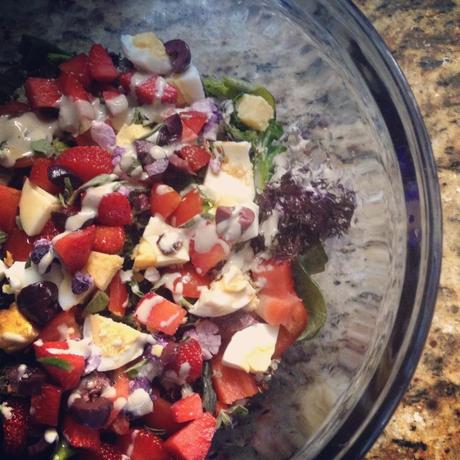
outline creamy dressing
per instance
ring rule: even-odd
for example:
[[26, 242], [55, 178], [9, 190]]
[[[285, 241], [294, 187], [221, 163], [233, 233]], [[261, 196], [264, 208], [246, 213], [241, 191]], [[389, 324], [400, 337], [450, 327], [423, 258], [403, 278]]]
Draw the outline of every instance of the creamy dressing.
[[142, 388], [138, 388], [133, 392], [128, 397], [126, 405], [124, 406], [124, 410], [129, 412], [136, 417], [142, 416], [152, 412], [153, 410], [153, 403], [151, 399], [149, 394]]
[[50, 428], [45, 431], [44, 436], [45, 441], [49, 444], [52, 444], [58, 440], [58, 434], [55, 428]]
[[118, 116], [128, 110], [129, 105], [126, 97], [123, 93], [119, 95], [104, 102], [108, 110], [112, 116]]

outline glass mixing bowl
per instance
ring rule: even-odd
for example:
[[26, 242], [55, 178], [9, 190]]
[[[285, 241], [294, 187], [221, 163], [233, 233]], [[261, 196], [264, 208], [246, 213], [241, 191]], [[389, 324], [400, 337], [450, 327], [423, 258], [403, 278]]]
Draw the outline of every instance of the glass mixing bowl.
[[[83, 1], [59, 0], [19, 2], [2, 0], [0, 22], [3, 39], [0, 62], [7, 63], [16, 60], [16, 46], [22, 33], [28, 33], [56, 42], [59, 46], [76, 51], [87, 49], [91, 41], [100, 42], [117, 52], [120, 33], [133, 33], [153, 29], [165, 40], [181, 36], [190, 44], [195, 64], [205, 74], [240, 76], [268, 86], [278, 100], [278, 117], [285, 124], [296, 123], [309, 138], [328, 152], [335, 174], [356, 191], [358, 206], [349, 235], [328, 242], [329, 261], [326, 272], [316, 277], [326, 295], [330, 311], [327, 325], [319, 336], [290, 350], [272, 381], [270, 390], [253, 403], [253, 417], [238, 423], [231, 436], [227, 430], [217, 436], [211, 458], [259, 458], [280, 460], [286, 458], [356, 459], [364, 454], [379, 434], [402, 396], [420, 356], [433, 312], [441, 261], [441, 223], [439, 191], [429, 140], [416, 104], [402, 73], [376, 31], [352, 4], [344, 0], [272, 0], [183, 0], [103, 0]], [[310, 163], [321, 159], [305, 158]]]

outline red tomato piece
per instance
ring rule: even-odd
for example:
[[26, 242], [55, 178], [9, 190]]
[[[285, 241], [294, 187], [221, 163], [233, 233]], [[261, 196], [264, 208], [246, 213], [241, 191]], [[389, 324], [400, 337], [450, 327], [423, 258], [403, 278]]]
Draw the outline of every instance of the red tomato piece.
[[15, 261], [27, 261], [33, 248], [33, 242], [34, 238], [29, 237], [26, 233], [18, 228], [14, 228], [9, 234], [8, 238], [5, 245], [5, 250], [9, 251], [12, 255]]
[[127, 197], [120, 193], [114, 192], [104, 196], [100, 202], [98, 210], [98, 222], [103, 225], [112, 226], [117, 226], [130, 224], [132, 220], [132, 213], [131, 206]]
[[26, 79], [24, 86], [27, 98], [30, 105], [33, 109], [48, 108], [58, 108], [61, 94], [57, 81], [53, 79], [30, 77]]
[[52, 160], [45, 158], [37, 158], [33, 163], [29, 178], [31, 182], [52, 194], [55, 195], [59, 192], [59, 187], [54, 184], [49, 180], [48, 175], [48, 167], [54, 164]]
[[109, 286], [109, 299], [108, 310], [115, 315], [119, 316], [123, 316], [127, 305], [128, 297], [128, 293], [127, 289], [125, 285], [122, 281], [119, 272], [113, 278]]
[[152, 186], [151, 191], [150, 199], [151, 213], [152, 215], [159, 214], [166, 220], [177, 208], [181, 202], [181, 198], [180, 194], [171, 187], [167, 185], [157, 183]]
[[19, 204], [21, 193], [19, 190], [0, 184], [0, 229], [8, 233], [15, 227], [16, 223], [16, 216]]
[[173, 213], [170, 218], [171, 225], [178, 227], [186, 223], [196, 216], [202, 213], [203, 209], [202, 199], [200, 194], [198, 190], [194, 189], [189, 192], [183, 196], [179, 205]]
[[98, 44], [94, 44], [90, 49], [89, 58], [89, 71], [92, 78], [97, 81], [104, 82], [111, 82], [117, 78], [118, 72], [113, 63], [112, 59], [106, 49], [102, 45]]
[[125, 232], [123, 226], [96, 226], [95, 237], [92, 250], [109, 254], [118, 254], [123, 248], [125, 241]]

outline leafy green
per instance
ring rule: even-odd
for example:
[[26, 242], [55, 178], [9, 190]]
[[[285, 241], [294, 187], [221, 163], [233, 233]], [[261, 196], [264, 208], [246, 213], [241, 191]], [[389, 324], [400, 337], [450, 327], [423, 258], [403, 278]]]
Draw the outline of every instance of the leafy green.
[[97, 291], [85, 308], [85, 312], [88, 313], [97, 313], [103, 311], [107, 306], [109, 302], [109, 298], [108, 296], [105, 292], [101, 291]]
[[6, 241], [8, 237], [7, 233], [4, 232], [0, 230], [0, 244], [2, 244]]
[[307, 270], [302, 264], [301, 259], [296, 259], [293, 264], [293, 273], [296, 291], [308, 312], [308, 323], [305, 329], [298, 338], [298, 341], [311, 339], [315, 337], [324, 325], [327, 319], [327, 305], [323, 295], [318, 285], [310, 276]]
[[40, 139], [31, 142], [31, 147], [34, 152], [40, 154], [44, 155], [46, 157], [51, 157], [55, 152], [55, 151], [52, 144], [46, 139]]
[[38, 358], [38, 362], [44, 365], [46, 365], [56, 367], [62, 369], [66, 371], [71, 371], [72, 369], [72, 365], [67, 361], [63, 359], [56, 357], [46, 357], [42, 358]]
[[243, 417], [248, 415], [249, 413], [248, 409], [244, 406], [238, 404], [224, 410], [221, 410], [217, 418], [217, 424], [218, 428], [223, 425], [226, 426], [232, 426], [232, 416], [241, 416]]
[[301, 255], [297, 258], [299, 262], [307, 273], [311, 275], [323, 272], [328, 261], [328, 258], [323, 246], [321, 243], [317, 243], [317, 244], [311, 247]]
[[116, 181], [119, 178], [114, 174], [101, 174], [82, 184], [78, 189], [74, 191], [67, 201], [71, 205], [77, 198], [81, 192], [91, 187], [95, 187]]
[[76, 454], [76, 450], [75, 452], [69, 445], [65, 439], [62, 439], [58, 444], [51, 458], [51, 460], [66, 460], [70, 458]]
[[140, 124], [142, 125], [145, 120], [145, 118], [141, 112], [138, 108], [135, 108], [133, 115], [132, 123], [136, 124]]
[[62, 141], [58, 139], [54, 139], [51, 144], [54, 149], [57, 153], [61, 153], [63, 151], [69, 148], [69, 146]]
[[205, 362], [204, 367], [202, 378], [203, 392], [203, 405], [206, 411], [212, 413], [214, 412], [217, 400], [217, 397], [212, 384], [212, 368], [209, 362]]
[[138, 376], [139, 372], [144, 365], [147, 364], [148, 360], [144, 359], [134, 364], [124, 371], [128, 376], [130, 378], [135, 378]]

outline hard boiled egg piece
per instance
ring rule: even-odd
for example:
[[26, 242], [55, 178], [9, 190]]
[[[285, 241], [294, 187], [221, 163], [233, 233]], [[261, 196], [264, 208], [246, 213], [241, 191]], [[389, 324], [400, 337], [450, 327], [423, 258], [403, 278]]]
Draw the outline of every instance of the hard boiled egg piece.
[[190, 104], [197, 101], [204, 99], [205, 95], [201, 79], [199, 72], [195, 66], [191, 65], [186, 71], [180, 74], [175, 74], [167, 80], [170, 83], [178, 89], [181, 97], [186, 104]]

